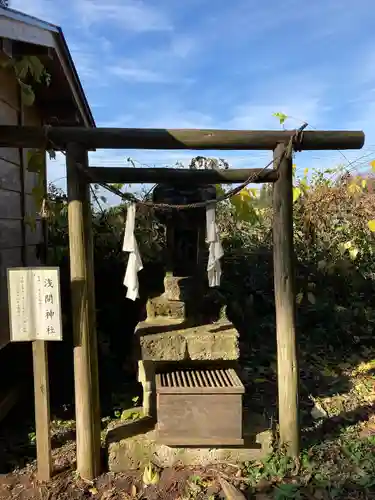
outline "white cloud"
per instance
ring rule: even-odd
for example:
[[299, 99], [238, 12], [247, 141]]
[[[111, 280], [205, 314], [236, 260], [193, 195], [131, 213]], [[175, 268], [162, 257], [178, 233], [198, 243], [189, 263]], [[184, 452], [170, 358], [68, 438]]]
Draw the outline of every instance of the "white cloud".
[[152, 118], [145, 119], [142, 126], [153, 128], [187, 128], [194, 129], [217, 128], [219, 124], [212, 117], [203, 113], [183, 109], [179, 110], [166, 109], [158, 116], [154, 114]]
[[98, 23], [115, 23], [121, 26], [125, 30], [138, 32], [157, 31], [168, 31], [172, 29], [172, 25], [168, 16], [163, 12], [161, 8], [155, 8], [148, 2], [140, 0], [108, 0], [105, 2], [102, 0], [75, 0], [74, 7], [81, 17], [82, 22], [88, 26]]
[[135, 83], [169, 84], [189, 84], [193, 82], [192, 78], [181, 76], [179, 71], [173, 69], [173, 66], [164, 65], [159, 69], [153, 69], [152, 67], [148, 67], [141, 62], [130, 60], [124, 60], [119, 62], [114, 66], [107, 67], [107, 72], [125, 81]]
[[98, 88], [108, 85], [108, 80], [101, 70], [100, 65], [102, 58], [106, 57], [108, 51], [108, 47], [110, 43], [106, 38], [102, 37], [95, 41], [95, 48], [93, 48], [93, 44], [91, 39], [86, 40], [82, 39], [78, 41], [75, 39], [68, 45], [75, 65], [79, 75], [86, 88], [87, 86]]
[[192, 54], [193, 51], [196, 46], [196, 42], [192, 37], [188, 36], [175, 35], [172, 38], [170, 46], [170, 51], [171, 55], [183, 59]]
[[156, 71], [138, 66], [135, 62], [128, 61], [120, 63], [116, 66], [109, 67], [108, 70], [111, 74], [129, 82], [146, 83], [173, 83], [169, 80], [168, 76]]
[[26, 14], [57, 25], [61, 24], [66, 16], [67, 10], [60, 7], [58, 0], [57, 2], [50, 0], [11, 0], [11, 9], [17, 10]]

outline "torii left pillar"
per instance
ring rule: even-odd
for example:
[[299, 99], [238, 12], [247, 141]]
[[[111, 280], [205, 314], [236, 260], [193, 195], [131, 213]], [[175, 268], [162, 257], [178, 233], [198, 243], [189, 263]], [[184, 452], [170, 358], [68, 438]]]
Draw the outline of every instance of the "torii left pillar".
[[92, 480], [100, 474], [100, 414], [97, 347], [95, 297], [92, 225], [90, 203], [90, 186], [78, 165], [88, 168], [88, 158], [87, 151], [78, 144], [69, 144], [67, 150], [68, 217], [69, 227], [69, 243], [74, 347], [74, 368], [76, 424], [77, 460], [77, 471], [83, 479]]

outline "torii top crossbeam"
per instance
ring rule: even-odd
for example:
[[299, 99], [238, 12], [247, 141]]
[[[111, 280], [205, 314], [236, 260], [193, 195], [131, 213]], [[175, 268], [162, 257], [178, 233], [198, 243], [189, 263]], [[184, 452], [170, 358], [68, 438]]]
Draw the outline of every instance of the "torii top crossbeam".
[[[15, 126], [9, 126], [1, 125], [0, 130], [0, 147], [39, 148], [46, 148], [47, 143], [51, 149], [58, 148], [65, 149], [69, 143], [78, 143], [87, 149], [147, 149], [238, 150], [274, 150], [279, 143], [287, 143], [296, 130], [260, 131], [230, 130], [167, 129], [109, 128], [57, 127], [47, 126], [43, 127]], [[363, 131], [310, 131], [304, 131], [300, 143], [299, 150], [362, 149], [365, 138]]]

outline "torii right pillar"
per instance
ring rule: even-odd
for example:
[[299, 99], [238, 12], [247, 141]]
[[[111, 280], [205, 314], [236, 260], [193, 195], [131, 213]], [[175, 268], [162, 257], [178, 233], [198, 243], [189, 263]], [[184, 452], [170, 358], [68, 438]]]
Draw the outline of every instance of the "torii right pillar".
[[278, 381], [278, 399], [280, 444], [286, 447], [288, 454], [295, 457], [299, 455], [300, 439], [299, 412], [299, 374], [297, 352], [295, 318], [294, 262], [293, 231], [293, 189], [292, 158], [287, 156], [284, 148], [288, 146], [281, 142], [274, 150], [274, 167], [278, 168], [279, 176], [273, 187], [273, 242], [274, 276], [276, 319]]

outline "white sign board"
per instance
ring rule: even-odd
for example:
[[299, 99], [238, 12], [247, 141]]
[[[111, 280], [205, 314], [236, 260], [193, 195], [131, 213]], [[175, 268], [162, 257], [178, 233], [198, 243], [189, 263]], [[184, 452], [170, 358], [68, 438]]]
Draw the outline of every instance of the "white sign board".
[[62, 329], [61, 312], [59, 268], [40, 267], [34, 268], [12, 268], [8, 269], [8, 286], [10, 329], [12, 342], [42, 340], [48, 341], [53, 340], [62, 340]]

